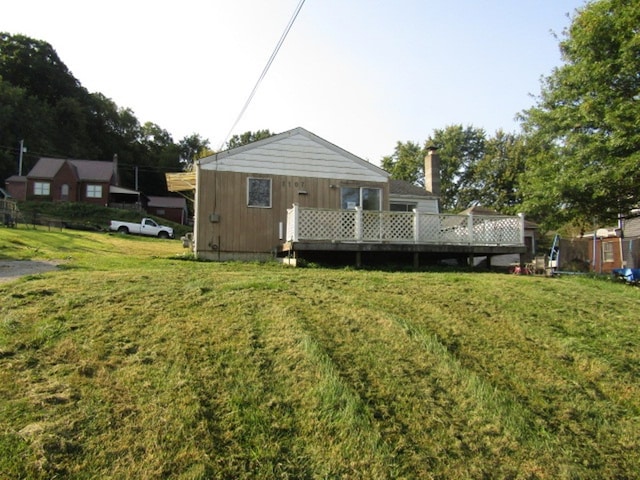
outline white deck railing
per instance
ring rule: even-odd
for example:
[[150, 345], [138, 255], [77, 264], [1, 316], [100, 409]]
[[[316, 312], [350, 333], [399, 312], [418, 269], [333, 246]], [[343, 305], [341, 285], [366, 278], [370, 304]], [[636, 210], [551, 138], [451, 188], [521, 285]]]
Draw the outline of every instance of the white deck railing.
[[340, 210], [305, 208], [294, 204], [292, 209], [288, 209], [286, 240], [290, 242], [307, 241], [319, 241], [369, 243], [455, 244], [462, 245], [524, 245], [524, 216], [471, 215], [438, 214], [418, 212], [365, 211], [360, 208], [354, 210]]

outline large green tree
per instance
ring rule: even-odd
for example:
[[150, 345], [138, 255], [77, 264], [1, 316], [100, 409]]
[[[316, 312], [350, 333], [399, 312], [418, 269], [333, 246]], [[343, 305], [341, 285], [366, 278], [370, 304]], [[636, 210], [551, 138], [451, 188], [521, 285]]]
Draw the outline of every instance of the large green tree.
[[590, 224], [596, 218], [600, 223], [609, 222], [637, 205], [640, 180], [640, 0], [600, 0], [590, 2], [576, 12], [560, 44], [564, 63], [545, 79], [536, 106], [522, 113], [523, 127], [534, 153], [528, 158], [526, 172], [522, 178], [521, 186], [527, 212], [553, 226], [570, 221]]
[[428, 139], [425, 144], [437, 147], [441, 162], [441, 205], [445, 211], [459, 211], [468, 207], [477, 200], [478, 194], [476, 186], [473, 181], [473, 173], [476, 165], [483, 157], [485, 149], [486, 135], [483, 129], [470, 126], [464, 127], [460, 125], [451, 125], [441, 129], [436, 129]]
[[411, 141], [405, 143], [398, 141], [393, 154], [383, 157], [381, 163], [381, 167], [390, 174], [394, 179], [407, 181], [419, 186], [424, 186], [424, 158], [426, 154], [425, 148], [419, 144]]
[[526, 145], [522, 136], [513, 133], [509, 133], [499, 130], [494, 136], [487, 139], [485, 143], [484, 153], [478, 161], [472, 166], [468, 176], [468, 181], [471, 188], [471, 193], [479, 204], [489, 207], [501, 213], [508, 214], [515, 214], [520, 212], [522, 199], [519, 182], [520, 176], [525, 171]]
[[477, 165], [482, 159], [485, 152], [486, 136], [484, 130], [470, 126], [451, 125], [441, 129], [436, 129], [422, 145], [411, 141], [397, 143], [393, 154], [382, 158], [381, 164], [382, 168], [391, 174], [392, 178], [408, 181], [420, 186], [424, 186], [424, 159], [429, 147], [437, 147], [440, 159], [441, 193], [440, 203], [444, 211], [460, 211], [477, 201], [479, 188], [474, 182], [474, 174]]

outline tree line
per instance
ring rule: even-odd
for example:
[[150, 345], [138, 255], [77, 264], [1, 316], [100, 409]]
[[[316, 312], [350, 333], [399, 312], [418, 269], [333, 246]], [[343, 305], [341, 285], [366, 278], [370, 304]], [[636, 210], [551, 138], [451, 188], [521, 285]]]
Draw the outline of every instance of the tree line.
[[459, 211], [477, 203], [504, 213], [523, 212], [546, 229], [569, 225], [585, 228], [610, 224], [639, 207], [640, 177], [640, 13], [640, 0], [601, 0], [589, 2], [575, 11], [559, 45], [564, 63], [544, 78], [534, 106], [518, 114], [523, 131], [516, 133], [497, 132], [489, 137], [483, 129], [470, 126], [452, 125], [436, 130], [422, 143], [398, 142], [394, 152], [382, 159], [382, 166], [396, 178], [422, 184], [424, 178], [423, 159], [428, 147], [438, 147], [441, 159], [442, 205], [445, 211]]
[[[507, 215], [521, 212], [547, 229], [573, 224], [580, 227], [610, 224], [638, 207], [638, 191], [640, 187], [640, 29], [640, 0], [592, 0], [573, 13], [570, 26], [562, 33], [559, 45], [564, 63], [542, 79], [540, 92], [531, 108], [519, 113], [521, 132], [496, 131], [491, 137], [481, 128], [459, 124], [436, 129], [422, 142], [397, 142], [394, 152], [381, 159], [381, 165], [393, 178], [406, 180], [418, 185], [424, 185], [424, 157], [429, 147], [438, 147], [441, 160], [441, 204], [444, 211], [457, 212], [477, 203]], [[109, 159], [117, 152], [123, 167], [136, 165], [145, 171], [139, 188], [149, 194], [165, 190], [163, 172], [188, 169], [194, 160], [210, 153], [208, 140], [195, 133], [176, 142], [166, 130], [151, 122], [141, 124], [130, 109], [120, 107], [100, 93], [89, 93], [68, 70], [48, 43], [18, 35], [0, 34], [0, 175], [6, 178], [15, 172], [19, 139], [28, 140], [27, 162], [41, 155], [83, 158]], [[232, 148], [272, 135], [268, 129], [233, 136], [225, 145]], [[133, 170], [124, 168], [123, 179], [131, 185]]]

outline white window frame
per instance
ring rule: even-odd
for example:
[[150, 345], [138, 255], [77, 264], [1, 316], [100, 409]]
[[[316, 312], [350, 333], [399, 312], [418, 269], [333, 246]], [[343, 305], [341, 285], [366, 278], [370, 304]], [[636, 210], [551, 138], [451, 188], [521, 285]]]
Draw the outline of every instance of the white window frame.
[[[248, 207], [255, 208], [272, 208], [272, 178], [256, 177], [247, 177], [247, 193], [246, 202]], [[268, 185], [268, 203], [264, 197], [266, 192], [262, 191], [265, 187], [265, 185]]]
[[50, 182], [34, 182], [33, 187], [34, 191], [34, 195], [39, 196], [49, 196], [50, 194], [50, 189], [51, 185]]
[[605, 263], [609, 263], [614, 262], [615, 258], [614, 257], [614, 243], [612, 242], [604, 242], [603, 240], [602, 245], [602, 262]]
[[364, 202], [364, 190], [374, 190], [378, 191], [378, 205], [376, 209], [367, 209], [374, 211], [382, 211], [382, 189], [378, 187], [356, 186], [347, 186], [349, 185], [341, 187], [340, 199], [341, 203], [341, 208], [349, 210], [354, 202], [349, 202], [345, 207], [344, 202], [344, 196], [345, 190], [358, 190], [358, 197], [357, 204], [352, 206], [355, 207], [353, 208], [362, 206]]
[[417, 202], [404, 202], [399, 201], [395, 202], [390, 202], [390, 211], [397, 212], [413, 212], [417, 207]]
[[99, 184], [87, 184], [86, 187], [86, 197], [89, 198], [102, 198], [102, 194], [103, 186]]

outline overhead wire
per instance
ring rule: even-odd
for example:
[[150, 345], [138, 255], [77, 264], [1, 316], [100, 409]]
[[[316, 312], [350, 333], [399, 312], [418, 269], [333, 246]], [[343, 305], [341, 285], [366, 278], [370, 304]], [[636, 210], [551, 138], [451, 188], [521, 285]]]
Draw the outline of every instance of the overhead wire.
[[224, 138], [218, 150], [222, 150], [225, 144], [233, 131], [246, 111], [263, 79], [264, 79], [271, 65], [275, 59], [279, 51], [294, 23], [305, 1], [306, 0], [300, 0], [300, 1], [272, 53], [245, 103], [235, 121]]

